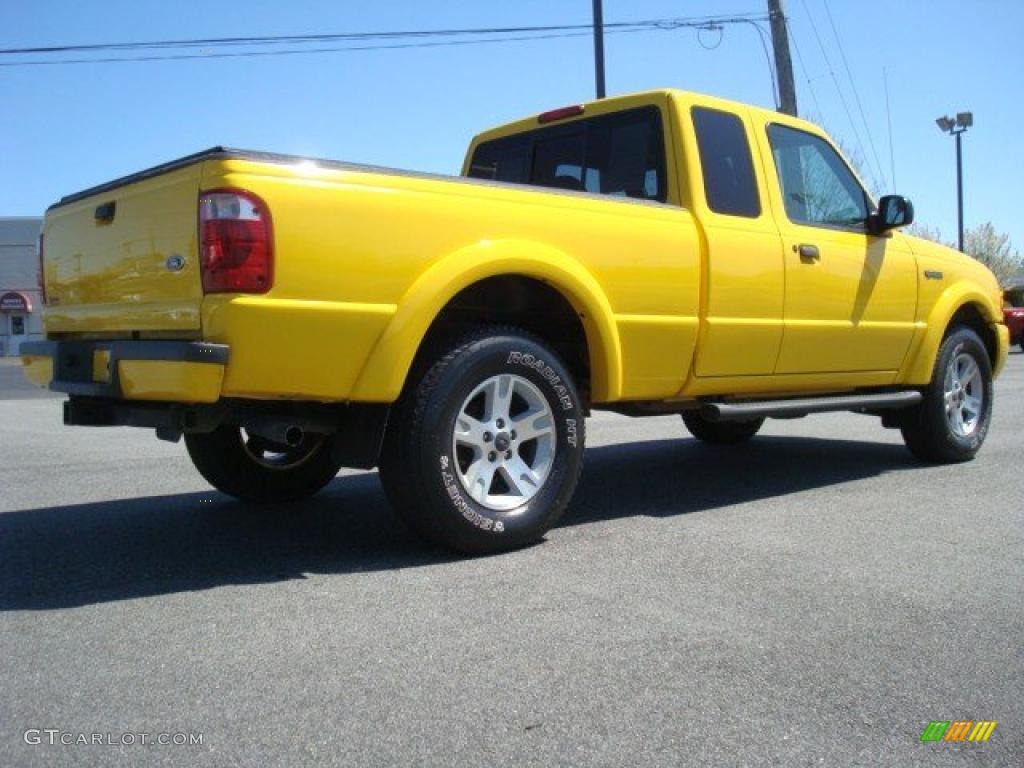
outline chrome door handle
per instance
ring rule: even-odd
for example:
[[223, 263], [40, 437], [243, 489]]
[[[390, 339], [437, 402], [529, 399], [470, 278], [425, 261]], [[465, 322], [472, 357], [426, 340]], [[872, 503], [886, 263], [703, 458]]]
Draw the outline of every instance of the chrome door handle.
[[799, 253], [801, 260], [805, 262], [815, 262], [820, 260], [820, 253], [818, 247], [812, 244], [801, 244], [799, 245], [794, 245], [793, 250]]

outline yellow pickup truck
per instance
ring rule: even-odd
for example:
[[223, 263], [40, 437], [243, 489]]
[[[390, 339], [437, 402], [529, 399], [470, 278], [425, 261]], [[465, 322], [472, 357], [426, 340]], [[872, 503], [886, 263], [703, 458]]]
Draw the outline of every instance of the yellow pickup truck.
[[693, 436], [710, 443], [738, 443], [753, 437], [765, 419], [841, 410], [877, 415], [924, 461], [953, 462], [973, 458], [990, 428], [994, 378], [1005, 361], [1008, 345], [997, 282], [985, 267], [956, 251], [899, 233], [914, 217], [910, 201], [892, 194], [875, 202], [825, 133], [808, 122], [758, 108], [682, 91], [660, 90], [576, 105], [525, 118], [474, 137], [460, 178], [217, 147], [63, 198], [47, 211], [41, 248], [47, 341], [22, 345], [25, 374], [38, 384], [67, 394], [63, 420], [70, 425], [129, 425], [155, 428], [158, 438], [184, 441], [198, 472], [224, 493], [252, 502], [297, 500], [319, 491], [344, 466], [379, 469], [384, 488], [400, 516], [421, 535], [462, 552], [481, 553], [522, 546], [543, 536], [570, 502], [582, 464], [586, 416], [597, 407], [635, 416], [678, 413]]

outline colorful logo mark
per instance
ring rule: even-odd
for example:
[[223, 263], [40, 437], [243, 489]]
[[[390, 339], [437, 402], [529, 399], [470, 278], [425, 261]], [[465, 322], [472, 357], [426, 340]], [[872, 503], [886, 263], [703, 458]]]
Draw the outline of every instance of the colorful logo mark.
[[981, 742], [988, 741], [998, 721], [930, 721], [923, 733], [920, 740], [924, 742], [949, 741], [960, 742], [964, 741]]

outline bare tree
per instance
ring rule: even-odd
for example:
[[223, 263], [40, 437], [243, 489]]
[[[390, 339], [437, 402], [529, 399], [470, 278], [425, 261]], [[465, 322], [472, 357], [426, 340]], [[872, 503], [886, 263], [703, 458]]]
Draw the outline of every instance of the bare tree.
[[1003, 233], [998, 233], [990, 221], [964, 232], [964, 249], [966, 253], [984, 264], [995, 274], [1001, 285], [1005, 285], [1023, 266], [1021, 254], [1013, 248], [1008, 235]]
[[925, 224], [915, 222], [907, 228], [907, 233], [914, 236], [944, 245], [955, 248], [955, 244], [942, 238], [939, 228], [933, 228]]
[[[1007, 234], [998, 233], [991, 221], [965, 231], [964, 240], [964, 252], [984, 264], [995, 274], [1001, 285], [1005, 286], [1014, 276], [1024, 268], [1024, 260], [1018, 250], [1014, 249]], [[910, 234], [955, 248], [953, 243], [943, 240], [939, 231], [922, 224], [914, 224], [909, 229]]]

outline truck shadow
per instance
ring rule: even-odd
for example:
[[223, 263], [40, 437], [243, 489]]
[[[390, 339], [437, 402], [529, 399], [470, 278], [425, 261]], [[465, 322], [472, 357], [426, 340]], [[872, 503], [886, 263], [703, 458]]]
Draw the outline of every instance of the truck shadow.
[[[0, 611], [54, 609], [239, 584], [260, 584], [305, 577], [308, 573], [338, 574], [420, 567], [453, 561], [453, 556], [425, 545], [408, 533], [391, 515], [375, 473], [339, 477], [324, 491], [306, 503], [262, 508], [247, 507], [214, 492], [172, 495], [16, 511], [0, 514]], [[561, 526], [575, 526], [630, 516], [672, 517], [843, 483], [918, 466], [902, 446], [815, 438], [761, 437], [741, 447], [714, 448], [684, 438], [589, 448], [578, 492]]]

